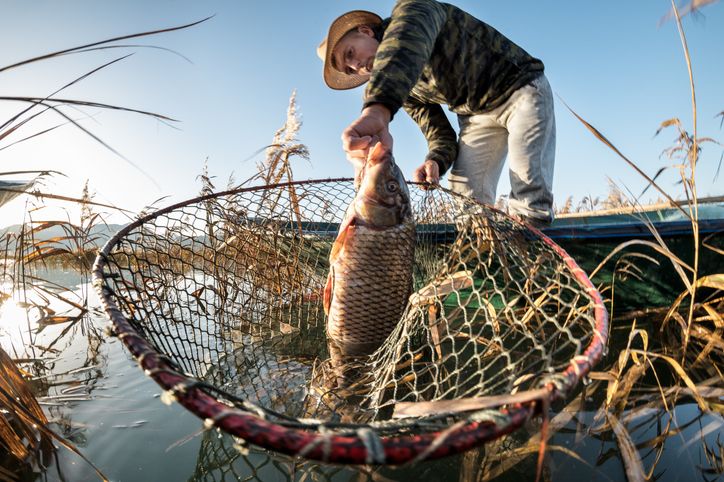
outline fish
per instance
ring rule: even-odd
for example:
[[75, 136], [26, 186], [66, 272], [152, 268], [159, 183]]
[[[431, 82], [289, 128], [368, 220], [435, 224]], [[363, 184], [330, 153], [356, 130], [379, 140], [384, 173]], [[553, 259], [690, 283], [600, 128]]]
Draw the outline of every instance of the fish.
[[371, 149], [359, 178], [359, 184], [354, 198], [348, 207], [330, 254], [330, 268], [323, 294], [323, 305], [327, 317], [326, 330], [329, 340], [335, 344], [342, 354], [352, 356], [367, 355], [375, 351], [388, 337], [402, 317], [412, 291], [415, 242], [415, 225], [409, 191], [406, 182], [389, 149], [378, 143]]

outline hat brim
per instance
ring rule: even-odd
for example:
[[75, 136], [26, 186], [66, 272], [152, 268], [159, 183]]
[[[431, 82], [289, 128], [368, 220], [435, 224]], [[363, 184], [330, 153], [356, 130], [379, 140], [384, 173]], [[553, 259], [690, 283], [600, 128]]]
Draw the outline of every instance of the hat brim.
[[323, 77], [326, 84], [331, 88], [337, 90], [344, 90], [353, 88], [363, 84], [369, 79], [369, 75], [346, 74], [334, 68], [332, 62], [332, 56], [334, 49], [341, 38], [348, 32], [353, 29], [363, 25], [373, 26], [382, 23], [382, 18], [378, 15], [369, 11], [359, 10], [355, 10], [346, 13], [334, 20], [330, 26], [328, 34], [326, 38], [322, 43], [325, 47], [324, 56]]

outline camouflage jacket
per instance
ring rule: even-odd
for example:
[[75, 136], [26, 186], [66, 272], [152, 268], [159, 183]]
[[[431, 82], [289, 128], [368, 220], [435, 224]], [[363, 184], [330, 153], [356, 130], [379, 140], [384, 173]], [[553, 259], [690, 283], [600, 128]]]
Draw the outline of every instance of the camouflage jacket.
[[429, 152], [426, 158], [438, 162], [441, 176], [448, 170], [458, 155], [457, 137], [440, 104], [446, 104], [452, 112], [461, 115], [484, 113], [498, 107], [516, 90], [540, 75], [544, 68], [542, 63], [490, 26], [454, 6], [432, 0], [398, 0], [390, 17], [384, 21], [379, 33], [381, 42], [376, 53], [372, 74], [364, 95], [364, 107], [378, 102], [388, 107], [393, 115], [402, 107], [420, 127], [427, 140]]

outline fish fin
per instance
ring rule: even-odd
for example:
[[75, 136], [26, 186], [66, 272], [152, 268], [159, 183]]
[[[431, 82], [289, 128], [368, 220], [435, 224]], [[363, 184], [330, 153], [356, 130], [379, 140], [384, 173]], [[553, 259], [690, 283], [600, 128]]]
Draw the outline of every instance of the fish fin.
[[329, 259], [330, 259], [330, 270], [324, 290], [324, 308], [327, 315], [332, 302], [334, 279], [334, 266], [336, 262], [341, 255], [348, 237], [349, 230], [355, 225], [355, 219], [354, 215], [349, 215], [345, 217], [340, 226], [339, 232], [332, 246]]
[[384, 159], [387, 153], [387, 150], [381, 142], [377, 142], [368, 155], [368, 162], [375, 164], [381, 160]]
[[334, 267], [331, 267], [330, 271], [327, 278], [323, 293], [323, 304], [325, 315], [329, 315], [333, 293], [334, 283]]
[[339, 232], [333, 244], [330, 255], [330, 264], [333, 265], [339, 257], [342, 250], [346, 241], [349, 228], [355, 224], [354, 216], [349, 216], [345, 218], [340, 226]]

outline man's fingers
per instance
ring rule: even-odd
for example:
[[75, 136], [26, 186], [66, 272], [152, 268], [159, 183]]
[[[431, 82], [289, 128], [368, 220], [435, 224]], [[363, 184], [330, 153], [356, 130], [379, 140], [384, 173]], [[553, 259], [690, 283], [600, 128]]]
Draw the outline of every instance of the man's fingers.
[[414, 182], [425, 182], [426, 178], [426, 174], [424, 168], [421, 167], [414, 170], [412, 177]]
[[392, 151], [393, 147], [393, 139], [388, 129], [385, 129], [380, 132], [379, 133], [379, 140], [382, 144], [387, 150]]
[[364, 164], [367, 156], [365, 152], [366, 151], [354, 151], [354, 153], [347, 153], [347, 160], [353, 164], [355, 165], [360, 164]]
[[371, 136], [359, 136], [354, 133], [348, 133], [346, 130], [342, 137], [343, 149], [348, 153], [356, 151], [361, 151], [365, 150], [369, 147], [371, 140]]
[[367, 155], [365, 151], [356, 151], [353, 153], [347, 153], [347, 160], [353, 165], [355, 169], [360, 169], [364, 166]]
[[[414, 170], [412, 177], [414, 182], [422, 183], [429, 182], [426, 166], [424, 164]], [[423, 184], [421, 188], [426, 190], [428, 188]]]
[[[439, 184], [439, 168], [437, 164], [433, 161], [427, 161], [421, 165], [413, 171], [412, 178], [414, 182], [434, 184]], [[423, 190], [427, 188], [423, 186]]]
[[437, 163], [429, 161], [425, 163], [425, 169], [427, 182], [434, 184], [438, 184], [440, 179], [439, 172], [439, 168]]

